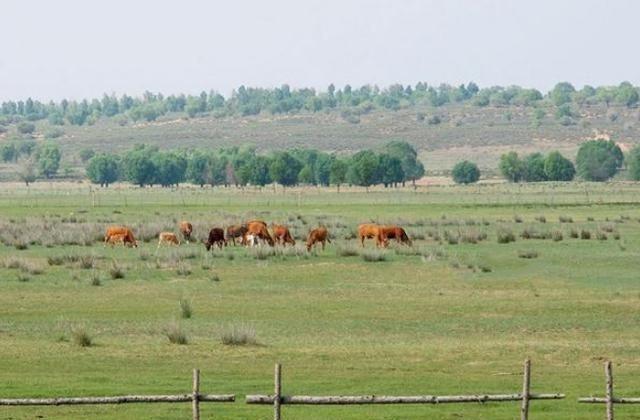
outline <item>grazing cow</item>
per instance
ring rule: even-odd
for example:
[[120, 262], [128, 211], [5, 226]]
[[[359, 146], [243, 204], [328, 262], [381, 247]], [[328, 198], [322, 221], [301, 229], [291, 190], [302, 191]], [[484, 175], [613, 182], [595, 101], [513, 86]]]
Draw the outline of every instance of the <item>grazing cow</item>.
[[209, 251], [213, 245], [217, 245], [221, 250], [222, 247], [227, 245], [224, 234], [224, 230], [221, 228], [215, 227], [210, 230], [208, 238], [205, 244], [207, 251]]
[[295, 246], [295, 241], [290, 233], [289, 229], [283, 225], [278, 225], [274, 224], [272, 226], [273, 236], [276, 244], [280, 244], [281, 242], [284, 247], [288, 243]]
[[323, 251], [325, 248], [325, 243], [327, 242], [331, 243], [331, 242], [328, 236], [328, 230], [324, 227], [319, 227], [314, 229], [310, 232], [308, 236], [306, 246], [307, 244], [307, 251], [310, 251], [313, 246], [317, 243], [321, 243]]
[[[247, 240], [250, 235], [252, 235], [256, 238], [266, 241], [270, 246], [274, 246], [275, 244], [273, 239], [269, 233], [266, 223], [262, 221], [257, 220], [253, 220], [246, 223], [247, 230], [243, 237], [243, 243], [248, 246], [248, 242]], [[255, 238], [252, 242], [255, 244]]]
[[236, 244], [236, 238], [240, 238], [239, 239], [240, 244], [243, 244], [243, 238], [247, 230], [247, 225], [234, 225], [227, 227], [226, 234], [227, 232], [226, 240], [232, 242], [235, 247]]
[[403, 228], [395, 225], [390, 225], [388, 226], [383, 226], [379, 228], [379, 232], [378, 243], [388, 247], [389, 239], [395, 239], [397, 243], [401, 243], [406, 244], [409, 246], [413, 245], [411, 241]]
[[177, 236], [177, 235], [171, 232], [161, 232], [159, 235], [158, 249], [162, 244], [170, 245], [180, 245], [180, 241]]
[[112, 226], [107, 228], [104, 240], [105, 245], [108, 243], [113, 243], [110, 239], [112, 236], [121, 235], [123, 236], [122, 243], [132, 247], [137, 247], [137, 241], [136, 241], [132, 231], [129, 228], [121, 226]]
[[369, 239], [376, 238], [376, 244], [378, 247], [381, 245], [379, 232], [380, 226], [375, 224], [360, 224], [358, 227], [358, 236], [361, 242], [361, 246], [364, 247], [364, 243], [365, 239]]
[[193, 232], [193, 227], [191, 223], [187, 221], [181, 221], [179, 224], [179, 228], [182, 235], [184, 239], [188, 244], [190, 240], [192, 232]]

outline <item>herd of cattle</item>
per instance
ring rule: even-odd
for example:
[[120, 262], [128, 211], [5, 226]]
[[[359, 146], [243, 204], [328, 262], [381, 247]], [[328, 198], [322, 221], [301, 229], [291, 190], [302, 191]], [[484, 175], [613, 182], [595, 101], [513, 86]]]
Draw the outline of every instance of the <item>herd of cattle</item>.
[[[273, 246], [281, 243], [284, 247], [288, 244], [295, 245], [295, 241], [287, 226], [276, 224], [272, 224], [270, 232], [266, 223], [260, 220], [252, 220], [242, 224], [229, 226], [225, 229], [216, 226], [210, 230], [208, 237], [203, 243], [208, 251], [214, 246], [221, 248], [231, 242], [235, 246], [237, 240], [240, 245], [249, 246], [256, 246], [263, 243]], [[381, 225], [368, 223], [359, 225], [358, 230], [358, 237], [363, 247], [366, 239], [374, 239], [378, 247], [387, 247], [390, 240], [395, 240], [399, 243], [411, 245], [412, 243], [404, 229], [396, 225]], [[120, 226], [112, 226], [107, 228], [104, 240], [105, 244], [137, 247], [137, 242], [131, 228]], [[311, 230], [307, 236], [306, 246], [308, 252], [317, 244], [321, 244], [323, 251], [327, 242], [331, 243], [328, 230], [321, 226]], [[159, 236], [158, 247], [165, 245], [180, 245], [181, 241], [176, 233], [170, 232], [161, 232]], [[192, 240], [193, 226], [190, 222], [182, 221], [179, 225], [179, 231], [184, 241], [188, 243]]]

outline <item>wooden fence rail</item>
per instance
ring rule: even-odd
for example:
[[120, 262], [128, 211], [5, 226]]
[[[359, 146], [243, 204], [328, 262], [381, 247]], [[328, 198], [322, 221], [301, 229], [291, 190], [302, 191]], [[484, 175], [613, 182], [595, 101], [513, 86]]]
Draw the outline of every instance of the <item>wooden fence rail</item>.
[[100, 397], [71, 397], [49, 398], [28, 398], [0, 399], [0, 406], [48, 406], [71, 405], [91, 405], [114, 404], [141, 403], [169, 403], [192, 402], [192, 415], [194, 420], [200, 420], [200, 413], [199, 402], [211, 402], [218, 403], [235, 401], [235, 394], [229, 394], [218, 395], [210, 394], [200, 394], [199, 389], [200, 376], [198, 368], [193, 370], [193, 386], [192, 393], [187, 394], [167, 395], [131, 395]]
[[274, 405], [274, 420], [281, 420], [281, 405], [353, 405], [376, 404], [431, 404], [454, 403], [477, 403], [494, 402], [521, 401], [521, 420], [528, 420], [529, 410], [529, 400], [551, 400], [564, 399], [564, 395], [559, 393], [545, 394], [534, 394], [530, 393], [531, 378], [530, 373], [531, 365], [530, 360], [526, 359], [524, 366], [523, 392], [511, 394], [488, 394], [445, 396], [422, 395], [416, 396], [386, 396], [370, 395], [348, 396], [292, 396], [282, 395], [282, 384], [281, 365], [276, 363], [274, 381], [274, 395], [246, 395], [246, 404], [263, 404]]
[[612, 362], [608, 360], [605, 364], [605, 397], [585, 397], [577, 399], [579, 403], [598, 403], [606, 405], [606, 420], [614, 420], [614, 404], [640, 404], [640, 397], [620, 397], [618, 398], [614, 397], [613, 388], [613, 379]]

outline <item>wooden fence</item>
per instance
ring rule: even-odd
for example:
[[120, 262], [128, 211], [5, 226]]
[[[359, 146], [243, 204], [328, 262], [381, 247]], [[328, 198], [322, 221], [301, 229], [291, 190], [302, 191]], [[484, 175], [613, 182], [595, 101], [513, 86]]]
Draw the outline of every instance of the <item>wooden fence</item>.
[[613, 379], [612, 362], [608, 360], [605, 364], [605, 397], [585, 397], [577, 399], [579, 403], [587, 403], [606, 404], [606, 420], [614, 420], [614, 404], [640, 404], [640, 397], [622, 397], [618, 398], [614, 397], [613, 386]]
[[520, 416], [521, 420], [527, 420], [529, 413], [529, 401], [534, 400], [551, 400], [564, 399], [564, 395], [559, 393], [547, 394], [530, 394], [531, 380], [531, 362], [527, 359], [524, 364], [523, 383], [522, 393], [489, 395], [488, 394], [446, 396], [423, 395], [413, 396], [386, 396], [370, 395], [348, 396], [290, 396], [282, 394], [282, 372], [280, 363], [275, 366], [274, 395], [246, 395], [246, 404], [263, 404], [273, 405], [274, 415], [274, 420], [280, 420], [282, 416], [281, 405], [353, 405], [376, 404], [429, 404], [462, 403], [507, 402], [517, 401], [521, 402]]
[[195, 420], [200, 420], [200, 402], [209, 402], [218, 403], [235, 401], [235, 395], [231, 394], [220, 395], [206, 394], [200, 394], [200, 374], [199, 369], [193, 369], [193, 384], [191, 393], [172, 395], [130, 395], [103, 397], [75, 397], [45, 398], [39, 399], [31, 398], [9, 399], [0, 399], [0, 406], [48, 406], [71, 405], [91, 405], [114, 404], [141, 403], [171, 403], [192, 402], [192, 418]]

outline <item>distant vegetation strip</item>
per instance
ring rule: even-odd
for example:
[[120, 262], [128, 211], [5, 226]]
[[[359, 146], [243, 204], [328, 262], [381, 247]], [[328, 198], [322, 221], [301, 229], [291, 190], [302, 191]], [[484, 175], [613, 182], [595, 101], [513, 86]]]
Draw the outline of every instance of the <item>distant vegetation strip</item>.
[[[355, 89], [348, 85], [338, 90], [332, 83], [325, 91], [319, 92], [312, 88], [291, 89], [287, 83], [274, 89], [239, 86], [228, 98], [215, 91], [203, 91], [198, 95], [174, 94], [167, 96], [161, 93], [146, 92], [140, 97], [134, 97], [124, 94], [120, 96], [104, 94], [102, 98], [87, 99], [79, 101], [64, 99], [58, 102], [51, 101], [44, 103], [34, 99], [4, 101], [0, 107], [0, 135], [5, 125], [23, 123], [21, 131], [28, 131], [31, 127], [27, 122], [47, 119], [52, 126], [93, 124], [103, 117], [116, 118], [124, 125], [129, 121], [153, 121], [167, 113], [184, 113], [188, 116], [211, 115], [216, 117], [256, 115], [265, 112], [273, 114], [289, 114], [303, 112], [318, 112], [335, 109], [340, 110], [343, 118], [354, 123], [359, 122], [359, 116], [375, 109], [395, 110], [417, 106], [439, 107], [453, 103], [469, 103], [477, 107], [510, 105], [536, 108], [540, 104], [550, 104], [557, 107], [556, 117], [569, 125], [576, 114], [574, 107], [599, 104], [636, 107], [640, 99], [640, 89], [627, 81], [615, 86], [594, 87], [587, 85], [578, 90], [568, 82], [560, 82], [550, 91], [544, 94], [538, 90], [516, 86], [479, 88], [474, 82], [457, 86], [446, 84], [434, 86], [421, 82], [414, 85], [394, 84], [382, 89], [375, 85], [365, 85]], [[542, 119], [545, 113], [541, 110], [535, 117]], [[425, 120], [426, 114], [418, 114], [418, 119]], [[429, 123], [437, 124], [435, 120]]]

